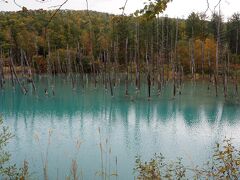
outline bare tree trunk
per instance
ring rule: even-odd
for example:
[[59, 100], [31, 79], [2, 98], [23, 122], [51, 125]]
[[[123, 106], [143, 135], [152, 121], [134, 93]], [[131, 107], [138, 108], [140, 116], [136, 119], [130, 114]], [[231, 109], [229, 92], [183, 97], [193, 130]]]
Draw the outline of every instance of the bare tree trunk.
[[176, 58], [174, 58], [177, 64], [179, 64], [179, 58], [177, 56], [177, 51], [178, 37], [178, 18], [176, 24], [176, 28], [175, 41], [175, 47], [174, 52], [175, 50], [174, 54], [175, 56], [174, 57]]
[[118, 62], [118, 37], [117, 39], [117, 43], [114, 42], [114, 87], [116, 87], [117, 83], [117, 76]]
[[24, 78], [25, 70], [24, 59], [22, 49], [21, 49], [20, 53], [21, 67], [21, 77]]
[[129, 95], [128, 90], [128, 39], [127, 37], [125, 44], [125, 62], [126, 70], [125, 85], [125, 95], [128, 96]]
[[219, 12], [218, 17], [219, 15], [218, 19], [219, 17], [217, 27], [217, 37], [216, 52], [216, 75], [218, 79], [218, 74], [219, 74], [218, 72], [219, 68], [219, 55], [220, 41], [220, 25], [221, 21], [220, 16], [220, 3], [219, 6]]
[[192, 67], [191, 71], [192, 73], [192, 77], [194, 80], [195, 82], [195, 59], [194, 55], [195, 57], [194, 52], [195, 46], [194, 45], [194, 41], [195, 40], [191, 39], [191, 57], [192, 61], [191, 59], [192, 63]]
[[151, 83], [150, 68], [149, 62], [148, 51], [148, 44], [147, 41], [145, 47], [146, 45], [146, 54], [145, 55], [147, 67], [147, 79], [148, 93], [148, 100], [150, 100], [151, 96]]
[[215, 92], [217, 98], [218, 95], [218, 85], [216, 71], [214, 74], [214, 78]]
[[4, 61], [2, 53], [2, 48], [0, 51], [1, 51], [0, 62], [0, 88], [3, 89], [4, 83], [4, 74], [3, 69], [4, 65], [3, 61]]
[[[166, 39], [166, 44], [165, 55], [166, 59], [169, 59], [168, 64], [167, 81], [168, 80], [170, 79], [169, 75], [170, 77], [170, 72], [169, 74], [171, 67], [170, 66], [171, 62], [169, 56], [169, 45], [170, 44], [173, 44], [172, 43], [170, 39], [170, 43], [169, 42], [169, 26], [167, 22], [166, 27], [166, 34], [167, 32]], [[167, 18], [166, 16], [165, 18]], [[171, 52], [171, 49], [170, 50]], [[171, 57], [171, 54], [170, 55]]]
[[67, 53], [68, 67], [68, 76], [70, 77], [72, 84], [72, 88], [74, 91], [76, 87], [75, 86], [75, 81], [73, 75], [72, 70], [71, 66], [72, 68], [71, 58], [68, 46], [67, 44]]
[[109, 76], [109, 83], [111, 95], [113, 98], [113, 92], [112, 83], [110, 70], [108, 74]]
[[106, 91], [107, 89], [107, 76], [106, 78], [107, 72], [107, 61], [108, 55], [105, 51], [104, 53], [104, 86]]
[[136, 28], [136, 40], [135, 45], [136, 43], [135, 48], [135, 54], [136, 70], [136, 87], [139, 92], [140, 90], [140, 72], [139, 63], [140, 59], [138, 58], [140, 58], [139, 53], [139, 24], [137, 21]]
[[57, 55], [58, 67], [58, 72], [60, 72], [62, 74], [63, 73], [62, 70], [60, 59], [59, 51], [57, 51]]
[[201, 63], [202, 77], [203, 80], [204, 76], [204, 68], [205, 54], [204, 55], [205, 49], [205, 45], [203, 41], [201, 41]]
[[[54, 94], [53, 84], [52, 77], [52, 70], [50, 61], [51, 55], [51, 51], [49, 39], [48, 40], [48, 50], [47, 65], [47, 88], [45, 88], [45, 94], [48, 95], [48, 91], [47, 89], [49, 88], [49, 84], [50, 85], [52, 89], [52, 93]], [[49, 79], [50, 77], [50, 81], [49, 83]]]
[[189, 60], [189, 69], [192, 76], [193, 78], [192, 64], [192, 54], [191, 49], [192, 51], [191, 43], [192, 45], [191, 40], [192, 39], [189, 39], [188, 44]]
[[[159, 66], [159, 62], [157, 61], [159, 61], [158, 57], [159, 53], [159, 43], [160, 45], [159, 40], [159, 14], [156, 19], [156, 49], [157, 49], [155, 53], [157, 54], [156, 61], [156, 65], [154, 65], [155, 55], [154, 53], [153, 55], [152, 64], [152, 68], [154, 72], [153, 75], [153, 81], [152, 83], [154, 87], [155, 85], [155, 79], [157, 83], [157, 87], [158, 86], [158, 77], [159, 71], [158, 73]], [[157, 74], [156, 76], [157, 78], [155, 78], [155, 69], [156, 67]]]
[[23, 52], [25, 61], [27, 66], [28, 66], [29, 70], [28, 69], [29, 78], [28, 76], [28, 81], [31, 82], [32, 86], [34, 90], [34, 92], [36, 92], [36, 88], [33, 78], [31, 66], [30, 67], [29, 62], [25, 53], [26, 52]]
[[173, 65], [172, 69], [173, 75], [173, 97], [177, 96], [176, 95], [176, 76], [175, 78], [176, 74], [175, 76], [176, 73], [174, 65]]
[[228, 55], [228, 51], [227, 53], [227, 58], [225, 55], [224, 69], [223, 81], [224, 91], [224, 97], [226, 100], [227, 96], [227, 67]]
[[161, 62], [161, 72], [162, 76], [161, 74], [162, 79], [162, 83], [164, 86], [165, 82], [165, 75], [164, 77], [165, 70], [164, 66], [165, 62], [164, 63], [165, 58], [164, 53], [165, 55], [164, 40], [165, 35], [164, 37], [165, 33], [164, 32], [164, 19], [162, 19], [162, 35], [161, 42], [162, 40], [161, 45], [161, 52], [160, 56], [161, 60], [160, 58]]
[[50, 75], [51, 75], [50, 72], [51, 74], [51, 69], [50, 60], [51, 54], [50, 43], [48, 39], [48, 51], [47, 64], [47, 74]]
[[[176, 85], [175, 81], [177, 80], [175, 80], [176, 76], [175, 78], [176, 74], [176, 70], [178, 69], [177, 73], [178, 77], [179, 80], [179, 75], [178, 71], [179, 73], [179, 68], [180, 64], [177, 52], [178, 36], [178, 20], [177, 18], [176, 26], [175, 43], [174, 54], [174, 58], [175, 62], [174, 62], [173, 61], [174, 76], [174, 80], [173, 78], [174, 82], [174, 98], [176, 94]], [[175, 63], [177, 64], [177, 69], [174, 65]]]
[[[160, 59], [161, 54], [159, 48], [160, 50], [159, 45], [159, 16], [157, 16], [157, 55], [156, 59], [157, 63], [156, 61], [157, 77], [157, 87], [158, 93], [156, 94], [160, 95], [161, 89], [161, 69], [160, 65], [161, 67], [161, 61], [160, 63], [161, 59]], [[163, 35], [163, 30], [162, 28], [161, 31], [161, 35]], [[162, 26], [161, 27], [163, 28], [163, 22], [161, 22]], [[162, 46], [161, 44], [161, 51], [163, 47]], [[155, 68], [154, 66], [153, 64], [153, 68]], [[163, 45], [163, 40], [162, 43]], [[155, 76], [154, 74], [153, 76]], [[155, 78], [154, 79], [155, 81]], [[154, 84], [154, 81], [153, 82]]]
[[79, 45], [79, 41], [78, 44], [78, 57], [80, 65], [80, 67], [81, 71], [80, 69], [81, 74], [81, 78], [82, 88], [84, 88], [84, 74], [85, 74], [83, 65], [82, 61], [81, 50]]
[[182, 85], [184, 74], [183, 66], [181, 66], [180, 69], [180, 77], [179, 82], [180, 80], [179, 84], [180, 82], [179, 93], [181, 96], [182, 92]]
[[229, 70], [230, 66], [230, 53], [228, 51], [227, 56], [227, 81], [230, 75], [230, 68]]
[[235, 94], [238, 95], [238, 76], [236, 71], [235, 80]]
[[26, 89], [21, 83], [22, 82], [20, 82], [15, 69], [13, 62], [12, 54], [10, 51], [10, 56], [9, 61], [10, 59], [10, 64], [11, 70], [17, 81], [20, 87], [22, 92], [24, 95], [27, 94], [27, 90]]
[[152, 84], [154, 87], [155, 75], [154, 62], [154, 50], [153, 43], [154, 45], [153, 38], [152, 36], [151, 43], [151, 57], [152, 71]]
[[239, 34], [239, 27], [237, 27], [237, 31], [236, 40], [236, 55], [238, 55], [238, 48]]
[[11, 77], [12, 87], [15, 88], [15, 84], [13, 72], [12, 66], [11, 66], [9, 62], [10, 70]]
[[[108, 73], [108, 78], [110, 90], [111, 95], [113, 98], [113, 90], [112, 83], [111, 72], [109, 68]], [[107, 54], [107, 63], [110, 64], [110, 59], [108, 51]]]
[[209, 91], [210, 87], [212, 75], [211, 62], [210, 57], [210, 53], [208, 50], [208, 67], [209, 71], [208, 69], [209, 73], [209, 78], [208, 89]]
[[161, 73], [159, 72], [157, 77], [158, 85], [158, 95], [160, 95], [161, 91]]
[[226, 100], [227, 97], [227, 73], [225, 69], [224, 75], [224, 79], [223, 77], [224, 81], [224, 96]]
[[151, 96], [151, 78], [149, 70], [148, 72], [147, 78], [148, 90], [148, 100], [150, 100]]
[[131, 54], [133, 54], [130, 48], [130, 61], [131, 59], [130, 66], [130, 80], [132, 84], [133, 78], [133, 59], [135, 59], [131, 56], [134, 56]]

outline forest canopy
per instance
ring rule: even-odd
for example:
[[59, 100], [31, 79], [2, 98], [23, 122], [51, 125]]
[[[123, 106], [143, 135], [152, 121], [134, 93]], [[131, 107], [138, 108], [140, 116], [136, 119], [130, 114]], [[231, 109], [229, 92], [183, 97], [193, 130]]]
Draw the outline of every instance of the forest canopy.
[[[212, 60], [216, 57], [215, 53], [217, 37], [217, 31], [216, 24], [220, 19], [220, 37], [222, 49], [227, 46], [233, 55], [239, 56], [239, 38], [237, 38], [240, 23], [239, 19], [240, 15], [236, 13], [226, 23], [222, 21], [222, 17], [214, 13], [210, 21], [205, 20], [202, 14], [193, 12], [186, 20], [166, 17], [155, 17], [146, 21], [145, 17], [136, 17], [132, 15], [128, 16], [108, 14], [91, 11], [83, 11], [61, 10], [57, 13], [50, 23], [46, 26], [53, 11], [37, 10], [28, 10], [16, 12], [0, 12], [0, 41], [3, 56], [7, 57], [10, 48], [16, 54], [14, 58], [16, 63], [20, 63], [20, 51], [23, 50], [31, 60], [40, 60], [45, 62], [50, 50], [52, 53], [52, 60], [54, 60], [54, 55], [58, 50], [64, 59], [64, 51], [68, 48], [73, 52], [79, 47], [86, 63], [89, 63], [91, 59], [98, 61], [102, 53], [106, 51], [117, 54], [120, 64], [123, 64], [125, 60], [125, 42], [128, 38], [129, 59], [133, 59], [136, 46], [136, 37], [139, 42], [139, 58], [141, 62], [145, 62], [145, 52], [148, 51], [151, 58], [155, 58], [159, 51], [164, 52], [165, 56], [170, 56], [169, 52], [173, 51], [176, 37], [178, 42], [177, 45], [178, 57], [185, 68], [185, 70], [189, 70], [189, 41], [193, 39], [194, 43], [196, 66], [196, 70], [200, 68], [201, 60], [201, 43], [205, 43], [205, 57], [209, 55]], [[114, 61], [112, 56], [110, 61]]]

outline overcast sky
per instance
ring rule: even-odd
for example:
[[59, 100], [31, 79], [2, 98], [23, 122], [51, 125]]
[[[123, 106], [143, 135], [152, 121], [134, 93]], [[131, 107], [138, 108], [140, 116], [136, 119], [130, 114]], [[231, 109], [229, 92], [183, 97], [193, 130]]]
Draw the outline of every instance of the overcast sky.
[[[193, 11], [198, 12], [202, 12], [206, 10], [207, 4], [206, 0], [173, 0], [168, 6], [168, 7], [164, 14], [166, 14], [170, 17], [174, 17], [185, 18]], [[118, 9], [123, 6], [126, 0], [88, 0], [89, 4], [89, 9], [103, 12], [107, 12], [117, 14], [121, 14], [121, 10]], [[45, 3], [41, 3], [42, 0], [15, 0], [19, 5], [27, 7], [29, 9], [37, 9], [41, 8], [46, 9], [52, 9], [48, 7], [51, 7], [60, 4], [65, 0], [49, 0]], [[225, 17], [225, 19], [230, 16], [235, 12], [240, 12], [240, 0], [222, 0], [221, 6], [221, 10]], [[61, 9], [68, 9], [81, 10], [86, 9], [86, 0], [69, 0]], [[143, 3], [147, 0], [128, 0], [125, 12], [127, 13], [131, 13], [138, 9], [143, 8]], [[8, 0], [8, 3], [0, 2], [0, 11], [14, 11], [21, 9], [13, 3], [13, 0]], [[209, 0], [210, 6], [212, 10], [219, 0]], [[210, 15], [210, 10], [209, 13]]]

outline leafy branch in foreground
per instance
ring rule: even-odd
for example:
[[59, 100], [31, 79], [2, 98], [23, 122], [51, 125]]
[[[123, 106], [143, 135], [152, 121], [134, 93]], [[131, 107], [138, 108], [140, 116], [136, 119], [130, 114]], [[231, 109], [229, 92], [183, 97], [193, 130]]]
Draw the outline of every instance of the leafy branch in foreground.
[[157, 180], [164, 179], [186, 179], [190, 176], [190, 179], [238, 179], [240, 176], [240, 150], [234, 147], [231, 139], [224, 139], [222, 144], [216, 143], [216, 146], [214, 148], [214, 152], [211, 158], [211, 160], [206, 163], [204, 167], [200, 168], [200, 167], [191, 168], [183, 165], [181, 159], [176, 162], [169, 162], [171, 163], [166, 162], [164, 157], [161, 153], [160, 155], [155, 154], [151, 160], [147, 162], [142, 162], [140, 155], [136, 157], [134, 172], [137, 174], [137, 179], [143, 180], [148, 180], [153, 179]]
[[141, 15], [146, 18], [148, 19], [152, 19], [156, 17], [159, 13], [163, 13], [166, 9], [167, 8], [167, 4], [173, 0], [148, 0], [148, 3], [145, 3], [145, 5], [143, 9], [139, 10], [138, 10], [134, 13], [136, 16]]
[[15, 165], [11, 166], [7, 166], [6, 163], [8, 163], [10, 159], [10, 155], [11, 156], [9, 152], [5, 151], [5, 148], [7, 144], [9, 141], [13, 136], [10, 132], [8, 127], [6, 127], [3, 125], [3, 121], [1, 117], [0, 118], [0, 128], [1, 126], [0, 133], [0, 175], [3, 176], [7, 176], [11, 177], [15, 175], [16, 173], [16, 169]]
[[15, 180], [21, 179], [25, 179], [29, 176], [28, 169], [28, 163], [25, 161], [24, 160], [24, 164], [22, 168], [18, 169], [15, 164], [13, 165], [9, 165], [9, 163], [11, 155], [8, 151], [4, 150], [7, 145], [9, 141], [13, 136], [9, 129], [9, 127], [4, 126], [2, 117], [0, 115], [0, 178], [9, 179], [17, 179]]

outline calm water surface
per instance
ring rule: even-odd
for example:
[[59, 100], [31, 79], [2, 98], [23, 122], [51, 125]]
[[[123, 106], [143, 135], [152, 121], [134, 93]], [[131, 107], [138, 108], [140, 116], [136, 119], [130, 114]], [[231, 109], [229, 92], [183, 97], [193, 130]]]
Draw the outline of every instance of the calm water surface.
[[[211, 155], [214, 144], [225, 137], [232, 138], [236, 145], [240, 146], [240, 106], [230, 102], [225, 102], [222, 97], [215, 98], [212, 86], [212, 92], [207, 90], [207, 84], [200, 82], [194, 84], [190, 82], [184, 83], [182, 95], [172, 99], [172, 92], [170, 84], [165, 88], [160, 96], [156, 96], [156, 90], [153, 89], [151, 102], [146, 99], [146, 87], [137, 95], [133, 86], [129, 97], [124, 97], [124, 83], [114, 90], [115, 97], [110, 97], [110, 92], [105, 90], [103, 86], [98, 84], [98, 88], [94, 89], [94, 84], [88, 83], [83, 90], [80, 85], [73, 92], [70, 82], [61, 77], [53, 79], [55, 91], [55, 97], [49, 91], [49, 97], [44, 96], [44, 90], [47, 86], [46, 78], [37, 78], [38, 96], [30, 91], [27, 95], [22, 95], [19, 89], [12, 90], [10, 82], [7, 82], [6, 89], [0, 93], [0, 109], [5, 121], [15, 136], [10, 143], [8, 148], [12, 154], [12, 161], [20, 166], [26, 159], [29, 163], [32, 176], [42, 180], [43, 174], [42, 168], [48, 151], [48, 167], [49, 179], [63, 179], [70, 174], [71, 163], [73, 159], [77, 160], [79, 172], [86, 179], [101, 179], [97, 174], [101, 169], [101, 155], [99, 145], [101, 141], [103, 148], [103, 164], [109, 174], [116, 170], [116, 156], [117, 158], [117, 170], [119, 175], [118, 179], [134, 179], [133, 171], [135, 156], [140, 155], [147, 160], [155, 153], [163, 153], [168, 160], [174, 160], [178, 157], [183, 157], [185, 165], [202, 165]], [[77, 146], [78, 142], [81, 142], [79, 150]], [[49, 130], [51, 135], [49, 139]]]

